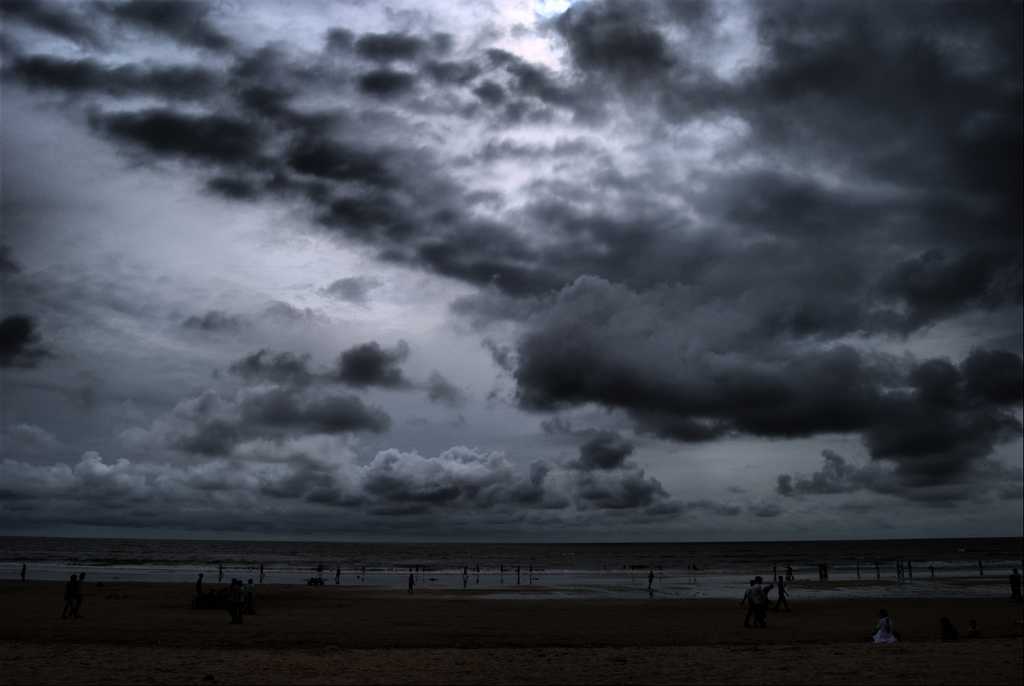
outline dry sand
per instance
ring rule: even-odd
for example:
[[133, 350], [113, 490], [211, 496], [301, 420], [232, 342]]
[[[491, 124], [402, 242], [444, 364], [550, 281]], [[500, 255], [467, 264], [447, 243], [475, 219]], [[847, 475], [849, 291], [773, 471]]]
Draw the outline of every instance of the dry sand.
[[[482, 598], [478, 593], [427, 592], [414, 595], [353, 587], [260, 586], [255, 616], [246, 616], [244, 625], [232, 626], [225, 611], [190, 609], [190, 586], [165, 584], [87, 584], [81, 620], [61, 620], [62, 587], [59, 583], [0, 583], [0, 684], [57, 683], [478, 683], [894, 683], [907, 684], [1020, 683], [1022, 670], [1021, 606], [992, 599], [793, 602], [793, 613], [771, 613], [767, 630], [743, 629], [739, 602], [711, 600], [503, 600]], [[892, 647], [866, 644], [880, 605], [888, 608], [905, 641]], [[938, 643], [938, 617], [948, 615], [963, 633], [970, 618], [977, 619], [984, 638]]]

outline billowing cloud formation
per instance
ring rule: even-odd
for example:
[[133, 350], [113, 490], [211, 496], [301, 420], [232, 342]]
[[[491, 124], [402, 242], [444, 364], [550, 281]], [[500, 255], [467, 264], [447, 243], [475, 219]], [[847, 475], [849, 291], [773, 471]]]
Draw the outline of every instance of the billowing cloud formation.
[[[379, 497], [332, 482], [322, 467], [296, 469], [252, 497], [362, 504], [383, 511], [517, 507], [510, 483], [559, 493], [569, 510], [655, 517], [782, 516], [777, 501], [741, 506], [703, 498], [676, 502], [667, 491], [688, 487], [683, 458], [663, 483], [643, 472], [636, 458], [686, 441], [688, 459], [739, 460], [709, 442], [752, 441], [789, 473], [780, 441], [859, 436], [870, 462], [828, 461], [817, 480], [789, 474], [779, 487], [803, 498], [824, 487], [935, 501], [939, 492], [976, 495], [1021, 435], [1022, 11], [1020, 3], [837, 3], [579, 2], [550, 20], [512, 26], [499, 8], [438, 7], [378, 10], [372, 3], [331, 7], [330, 20], [293, 9], [147, 0], [2, 3], [4, 84], [13, 135], [3, 144], [27, 164], [12, 164], [11, 242], [22, 265], [0, 251], [10, 322], [2, 364], [19, 366], [14, 423], [38, 424], [41, 389], [70, 386], [68, 373], [102, 378], [113, 396], [145, 405], [142, 428], [123, 430], [123, 419], [68, 417], [69, 426], [116, 426], [136, 470], [149, 460], [225, 462], [258, 442], [276, 448], [302, 440], [383, 441], [391, 413], [402, 458], [382, 459]], [[512, 478], [481, 449], [466, 481], [457, 456], [419, 457], [401, 431], [415, 402], [457, 405], [465, 428], [424, 429], [425, 455], [491, 431], [496, 445], [509, 446], [520, 426], [544, 426], [537, 454], [506, 456]], [[133, 206], [154, 199], [128, 197], [104, 148], [117, 152], [134, 181], [168, 178], [168, 199], [197, 194], [181, 221], [212, 227], [196, 247]], [[65, 152], [26, 142], [67, 138], [104, 169], [83, 189], [105, 217], [63, 214], [83, 185], [61, 190]], [[412, 369], [448, 371], [465, 335], [479, 336], [495, 365], [459, 359], [459, 378], [416, 378]], [[60, 220], [81, 229], [108, 259], [72, 247]], [[97, 365], [99, 342], [117, 336], [116, 364]], [[62, 442], [119, 457], [59, 427]], [[168, 264], [122, 280], [121, 263]], [[556, 463], [554, 456], [575, 438], [584, 443], [576, 459]], [[357, 462], [366, 465], [389, 446], [376, 442]], [[228, 370], [206, 394], [210, 368]], [[113, 188], [125, 204], [95, 202]], [[54, 364], [38, 365], [49, 349], [62, 351]]]
[[679, 286], [639, 293], [601, 280], [585, 278], [562, 291], [552, 306], [535, 317], [519, 345], [519, 364], [516, 373], [521, 403], [530, 408], [545, 409], [592, 402], [629, 411], [643, 429], [651, 428], [673, 438], [702, 440], [727, 430], [772, 437], [802, 436], [828, 432], [860, 432], [873, 457], [897, 463], [900, 477], [921, 483], [949, 480], [964, 472], [972, 461], [988, 456], [996, 444], [1020, 436], [1021, 425], [1010, 409], [1021, 402], [1021, 357], [1007, 352], [975, 351], [958, 367], [942, 359], [909, 364], [884, 356], [863, 353], [852, 347], [810, 348], [784, 336], [769, 338], [754, 335], [762, 324], [757, 312], [725, 311], [716, 305], [694, 302], [691, 289]]
[[786, 498], [809, 495], [835, 495], [865, 491], [910, 498], [941, 506], [949, 506], [954, 501], [977, 495], [979, 491], [1015, 489], [1019, 492], [1024, 476], [1020, 469], [1010, 469], [992, 461], [982, 461], [970, 466], [972, 479], [951, 483], [935, 480], [922, 486], [907, 482], [891, 470], [875, 463], [860, 466], [851, 463], [834, 451], [826, 450], [822, 452], [823, 467], [806, 478], [795, 478], [789, 474], [779, 474], [777, 482], [776, 492]]

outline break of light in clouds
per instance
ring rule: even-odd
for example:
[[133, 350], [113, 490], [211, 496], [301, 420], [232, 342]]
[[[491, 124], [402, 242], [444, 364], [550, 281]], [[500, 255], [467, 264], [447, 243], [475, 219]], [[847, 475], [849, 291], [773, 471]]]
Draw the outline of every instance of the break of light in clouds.
[[584, 2], [199, 3], [140, 0], [67, 3], [7, 1], [2, 4], [2, 250], [0, 532], [413, 538], [623, 540], [1020, 535], [1022, 499], [1022, 5], [1018, 2]]

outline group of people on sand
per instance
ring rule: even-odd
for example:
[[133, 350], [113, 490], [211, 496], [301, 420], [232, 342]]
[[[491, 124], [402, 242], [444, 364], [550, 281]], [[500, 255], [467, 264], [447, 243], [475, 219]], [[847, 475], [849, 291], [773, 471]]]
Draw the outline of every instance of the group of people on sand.
[[775, 583], [764, 583], [762, 576], [755, 576], [749, 583], [749, 587], [744, 594], [741, 605], [746, 605], [747, 609], [743, 627], [751, 628], [751, 619], [753, 619], [753, 626], [757, 628], [767, 628], [767, 613], [770, 603], [768, 595], [773, 588], [777, 588], [777, 599], [772, 609], [790, 611], [787, 599], [789, 594], [786, 588], [786, 581], [782, 576], [778, 576]]
[[232, 578], [228, 587], [214, 590], [205, 590], [203, 585], [204, 575], [200, 572], [196, 581], [192, 605], [194, 609], [227, 609], [231, 617], [231, 624], [241, 624], [243, 614], [255, 614], [255, 585], [252, 577], [245, 583], [240, 579]]
[[82, 588], [86, 574], [84, 572], [79, 574], [71, 574], [69, 581], [65, 583], [64, 598], [64, 605], [61, 617], [62, 619], [73, 618], [81, 618], [80, 611], [82, 603]]
[[[879, 644], [887, 644], [896, 643], [902, 640], [900, 635], [894, 628], [893, 620], [885, 609], [880, 609], [879, 618], [872, 636], [872, 642]], [[960, 639], [960, 632], [948, 617], [944, 616], [939, 619], [939, 637], [942, 642], [956, 641]], [[981, 632], [975, 619], [971, 619], [966, 634], [966, 638], [981, 638]]]

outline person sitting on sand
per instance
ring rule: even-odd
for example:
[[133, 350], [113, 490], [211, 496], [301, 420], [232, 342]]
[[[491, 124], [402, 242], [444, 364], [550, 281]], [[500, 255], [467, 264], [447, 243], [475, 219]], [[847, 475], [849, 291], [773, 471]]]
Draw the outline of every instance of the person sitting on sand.
[[955, 641], [959, 639], [959, 633], [958, 631], [949, 618], [944, 616], [940, 619], [941, 639], [943, 641]]
[[897, 642], [897, 638], [893, 630], [893, 622], [884, 608], [879, 611], [879, 619], [876, 626], [876, 630], [872, 638], [874, 643], [888, 644]]

